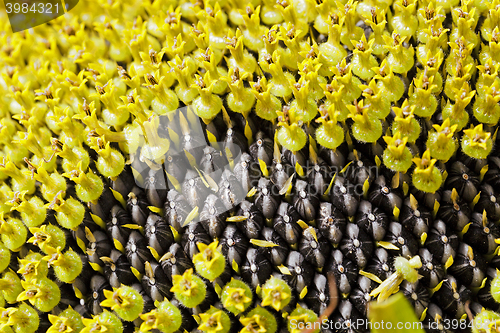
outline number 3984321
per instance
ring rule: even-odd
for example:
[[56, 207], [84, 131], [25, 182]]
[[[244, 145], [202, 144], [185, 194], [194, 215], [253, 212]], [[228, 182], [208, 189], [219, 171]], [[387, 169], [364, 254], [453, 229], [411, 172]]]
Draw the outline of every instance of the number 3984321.
[[9, 14], [13, 13], [18, 14], [24, 13], [27, 14], [31, 13], [36, 14], [36, 13], [41, 14], [58, 14], [61, 9], [58, 3], [54, 4], [50, 3], [39, 2], [27, 3], [20, 3], [18, 2], [14, 3], [6, 2], [5, 5], [7, 13]]

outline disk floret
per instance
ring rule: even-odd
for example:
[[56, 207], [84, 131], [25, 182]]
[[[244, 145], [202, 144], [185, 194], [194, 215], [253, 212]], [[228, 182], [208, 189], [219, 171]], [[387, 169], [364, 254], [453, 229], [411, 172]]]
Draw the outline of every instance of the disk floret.
[[421, 191], [430, 193], [434, 193], [436, 191], [441, 187], [442, 181], [442, 176], [440, 170], [434, 164], [438, 161], [435, 159], [431, 159], [430, 152], [431, 151], [427, 150], [423, 153], [422, 158], [413, 158], [413, 162], [417, 165], [416, 166], [412, 174], [412, 181], [414, 186]]
[[399, 257], [395, 258], [394, 265], [395, 272], [370, 293], [370, 296], [378, 296], [378, 301], [382, 301], [387, 299], [391, 295], [399, 290], [399, 285], [405, 280], [410, 283], [414, 283], [418, 281], [419, 277], [418, 270], [422, 265], [421, 260], [419, 256], [415, 256], [410, 259], [409, 260], [403, 257]]
[[142, 297], [139, 292], [130, 287], [122, 285], [121, 287], [117, 288], [113, 288], [114, 291], [104, 290], [104, 296], [107, 298], [99, 304], [105, 307], [110, 307], [118, 316], [124, 320], [128, 321], [132, 321], [139, 317], [143, 310], [144, 302]]
[[204, 332], [211, 333], [226, 333], [230, 331], [231, 323], [229, 317], [224, 311], [211, 306], [207, 312], [200, 314], [200, 324], [198, 327], [198, 329]]
[[334, 111], [334, 105], [330, 105], [327, 109], [324, 105], [319, 108], [321, 116], [314, 120], [321, 125], [316, 129], [315, 136], [319, 144], [330, 149], [335, 149], [343, 142], [344, 138], [344, 133], [342, 129], [338, 124], [337, 119], [340, 114], [338, 111]]
[[200, 252], [196, 254], [193, 258], [193, 262], [195, 266], [197, 273], [206, 278], [212, 281], [219, 276], [224, 271], [225, 265], [225, 260], [218, 247], [219, 245], [217, 240], [208, 245], [201, 243], [197, 243], [197, 246]]
[[269, 306], [273, 307], [277, 311], [278, 311], [285, 307], [290, 301], [291, 297], [291, 292], [290, 288], [286, 283], [286, 282], [273, 276], [262, 286], [262, 306]]
[[347, 106], [350, 112], [349, 116], [354, 122], [352, 129], [352, 133], [354, 137], [358, 140], [362, 142], [366, 142], [371, 143], [376, 142], [382, 134], [382, 125], [379, 119], [375, 116], [372, 113], [369, 105], [364, 105], [363, 99], [359, 101], [355, 100], [353, 105], [349, 105]]
[[173, 286], [171, 291], [175, 293], [176, 297], [181, 303], [187, 307], [194, 307], [198, 305], [205, 299], [206, 291], [206, 287], [203, 281], [198, 277], [193, 274], [193, 269], [187, 269], [183, 275], [175, 275], [172, 277], [173, 281]]
[[300, 333], [304, 327], [307, 329], [312, 328], [312, 332], [316, 333], [320, 331], [319, 326], [317, 321], [319, 317], [312, 310], [306, 309], [299, 305], [291, 312], [291, 314], [287, 317], [288, 323], [288, 329], [290, 333]]
[[392, 170], [398, 172], [405, 172], [411, 167], [412, 163], [412, 156], [410, 151], [406, 146], [408, 139], [405, 137], [401, 138], [400, 132], [396, 132], [396, 133], [393, 137], [385, 136], [383, 138], [387, 145], [387, 147], [383, 155], [383, 160], [385, 165]]
[[465, 154], [474, 158], [480, 159], [484, 159], [488, 156], [492, 149], [492, 145], [493, 145], [490, 132], [483, 130], [483, 124], [480, 124], [475, 127], [471, 127], [471, 128], [463, 131], [464, 135], [462, 139], [461, 147]]
[[296, 109], [284, 106], [282, 112], [278, 112], [278, 125], [280, 127], [277, 133], [277, 138], [280, 144], [284, 147], [292, 151], [298, 151], [304, 147], [307, 140], [307, 136], [301, 126], [303, 123], [301, 119], [297, 114]]
[[160, 302], [155, 302], [156, 308], [147, 313], [142, 314], [140, 316], [143, 321], [141, 325], [140, 330], [145, 332], [157, 329], [164, 333], [171, 333], [177, 331], [180, 327], [182, 323], [182, 316], [180, 310], [175, 306], [167, 300]]
[[123, 333], [123, 325], [119, 318], [111, 312], [104, 310], [103, 312], [96, 316], [91, 319], [85, 318], [83, 320], [84, 327], [81, 331], [81, 333], [92, 333], [96, 332], [103, 333]]
[[269, 311], [265, 309], [260, 307], [256, 307], [244, 316], [240, 317], [239, 321], [243, 326], [239, 333], [252, 333], [261, 331], [261, 332], [265, 331], [271, 333], [275, 333], [277, 330], [277, 324], [276, 319]]
[[457, 143], [454, 137], [454, 132], [455, 134], [458, 125], [450, 125], [450, 119], [445, 119], [441, 125], [435, 124], [433, 125], [434, 131], [430, 132], [429, 135], [428, 140], [426, 145], [430, 151], [431, 157], [436, 159], [441, 160], [446, 162], [452, 157], [455, 152], [457, 148]]
[[243, 281], [237, 280], [233, 278], [223, 289], [222, 292], [221, 300], [225, 308], [236, 315], [241, 313], [245, 311], [250, 305], [252, 301], [252, 293], [250, 289]]
[[83, 328], [83, 322], [79, 313], [74, 310], [70, 307], [64, 311], [57, 316], [49, 314], [49, 320], [52, 325], [51, 325], [47, 331], [47, 333], [70, 333], [76, 331], [81, 331]]

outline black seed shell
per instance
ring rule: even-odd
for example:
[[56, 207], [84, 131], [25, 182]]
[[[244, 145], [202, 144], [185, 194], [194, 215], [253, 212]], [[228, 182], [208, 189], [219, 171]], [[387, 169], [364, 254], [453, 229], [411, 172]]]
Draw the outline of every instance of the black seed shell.
[[309, 286], [312, 281], [314, 272], [313, 266], [309, 264], [301, 253], [297, 251], [291, 251], [286, 261], [285, 265], [290, 271], [291, 275], [284, 275], [285, 280], [289, 283], [289, 285], [293, 288], [299, 293], [307, 286]]
[[182, 148], [191, 154], [197, 161], [201, 161], [200, 160], [203, 155], [203, 150], [206, 146], [206, 142], [205, 138], [203, 134], [198, 132], [198, 133], [193, 130], [189, 133], [184, 133], [181, 137], [181, 142]]
[[127, 211], [126, 211], [119, 205], [115, 205], [111, 210], [110, 215], [107, 220], [106, 227], [108, 234], [111, 239], [115, 239], [123, 245], [125, 245], [131, 232], [131, 229], [122, 226], [129, 224], [132, 224], [132, 221]]
[[367, 179], [371, 184], [378, 172], [376, 166], [371, 162], [363, 157], [359, 159], [355, 158], [355, 156], [351, 153], [348, 158], [353, 161], [349, 166], [346, 171], [346, 178], [353, 184], [362, 186]]
[[328, 202], [321, 202], [318, 213], [319, 215], [316, 222], [319, 230], [322, 235], [329, 241], [334, 244], [338, 244], [341, 240], [345, 232], [346, 224], [346, 218], [338, 208], [332, 204]]
[[410, 302], [413, 307], [414, 307], [417, 318], [419, 318], [427, 307], [429, 303], [430, 299], [429, 297], [429, 293], [425, 287], [419, 282], [414, 283], [410, 283], [404, 280], [400, 286], [400, 291], [402, 291]]
[[163, 255], [174, 240], [172, 233], [168, 224], [163, 218], [151, 212], [146, 222], [145, 231], [145, 235], [149, 246], [155, 249], [160, 256]]
[[288, 257], [289, 251], [289, 247], [287, 243], [274, 229], [265, 227], [262, 231], [262, 239], [273, 243], [277, 245], [272, 247], [263, 248], [265, 253], [267, 257], [274, 266], [279, 266], [285, 263], [286, 258]]
[[236, 161], [233, 172], [236, 177], [240, 182], [244, 193], [248, 193], [252, 188], [257, 185], [260, 175], [260, 169], [258, 163], [253, 160], [249, 154], [243, 153], [240, 158], [240, 159]]
[[289, 178], [293, 173], [295, 169], [291, 166], [278, 162], [277, 162], [272, 165], [270, 176], [271, 174], [270, 179], [273, 184], [277, 187], [278, 191], [279, 192], [284, 186], [284, 185]]
[[450, 227], [454, 230], [461, 232], [465, 226], [469, 223], [471, 212], [468, 204], [464, 201], [459, 198], [454, 203], [451, 199], [452, 191], [444, 191], [442, 200], [440, 203], [441, 205], [438, 212], [438, 218], [442, 220]]
[[[303, 231], [301, 240], [299, 246], [299, 252], [304, 256], [306, 260], [310, 263], [316, 268], [322, 269], [325, 264], [327, 259], [327, 255], [330, 249], [330, 245], [326, 239], [321, 235], [317, 229], [310, 227]], [[313, 232], [315, 233], [316, 239], [314, 237]]]
[[393, 265], [394, 258], [386, 249], [382, 248], [377, 248], [374, 252], [373, 256], [369, 262], [365, 270], [368, 272], [373, 274], [381, 279], [382, 281], [386, 279], [394, 272]]
[[420, 204], [426, 206], [429, 210], [433, 210], [436, 202], [441, 203], [441, 199], [442, 197], [443, 191], [440, 189], [433, 193], [428, 193], [420, 191], [414, 188], [413, 188], [411, 192]]
[[349, 223], [346, 228], [346, 233], [340, 245], [340, 249], [344, 255], [352, 261], [356, 262], [359, 268], [364, 268], [367, 264], [372, 255], [373, 251], [373, 243], [370, 237], [361, 229], [355, 224]]
[[492, 280], [496, 277], [497, 273], [494, 268], [488, 268], [486, 272], [488, 279], [485, 284], [485, 286], [478, 291], [477, 298], [480, 303], [487, 308], [498, 312], [500, 309], [500, 303], [496, 302], [496, 300], [492, 297], [491, 288], [491, 284]]
[[389, 226], [384, 240], [391, 243], [400, 249], [398, 251], [392, 250], [388, 250], [395, 254], [403, 256], [407, 258], [412, 257], [417, 254], [418, 248], [418, 243], [414, 236], [404, 228], [400, 223], [396, 222], [390, 222]]
[[[166, 157], [164, 164], [164, 169], [166, 173], [175, 178], [176, 181], [180, 184], [182, 184], [184, 180], [186, 172], [190, 167], [189, 162], [186, 157], [184, 152], [176, 153], [169, 151], [169, 153]], [[173, 185], [168, 187], [173, 188]], [[170, 186], [170, 181], [169, 184]]]
[[245, 200], [240, 203], [239, 208], [236, 214], [238, 216], [243, 216], [247, 218], [244, 221], [238, 222], [236, 224], [240, 231], [246, 234], [247, 238], [254, 239], [258, 238], [261, 231], [264, 225], [264, 217], [261, 211], [257, 208], [255, 204]]
[[126, 255], [116, 250], [112, 250], [109, 257], [112, 261], [104, 260], [104, 274], [112, 287], [117, 288], [122, 284], [129, 285], [137, 281], [137, 279], [131, 271], [131, 267]]
[[133, 222], [141, 226], [144, 226], [149, 212], [148, 206], [149, 206], [146, 195], [140, 188], [134, 187], [130, 193], [128, 194], [127, 207]]
[[351, 293], [349, 298], [352, 303], [359, 312], [364, 316], [366, 316], [367, 310], [367, 306], [368, 302], [372, 301], [372, 296], [369, 294], [379, 285], [367, 277], [363, 276], [359, 276], [357, 282], [357, 287]]
[[285, 202], [282, 202], [279, 207], [277, 211], [276, 215], [273, 221], [273, 227], [287, 243], [291, 244], [295, 244], [299, 241], [302, 230], [297, 222], [300, 218], [298, 213], [294, 207]]
[[322, 146], [319, 146], [319, 155], [332, 169], [332, 171], [338, 172], [342, 170], [342, 169], [346, 164], [346, 158], [348, 150], [346, 144], [341, 144], [336, 150], [328, 149]]
[[291, 167], [294, 169], [296, 164], [297, 163], [303, 167], [306, 166], [307, 158], [306, 154], [305, 154], [307, 151], [306, 146], [301, 150], [293, 152], [288, 149], [284, 147], [283, 148], [281, 156], [282, 162], [282, 163]]
[[96, 274], [91, 278], [89, 291], [88, 298], [86, 302], [89, 311], [94, 315], [100, 314], [103, 310], [100, 304], [105, 299], [103, 289], [111, 290], [111, 287], [107, 281], [105, 277], [99, 274]]
[[136, 268], [140, 273], [144, 273], [144, 263], [147, 261], [151, 261], [153, 258], [150, 251], [147, 247], [147, 242], [146, 238], [141, 235], [138, 231], [132, 231], [126, 246], [125, 248], [127, 257], [132, 267]]
[[79, 254], [82, 261], [82, 271], [78, 277], [73, 281], [72, 285], [73, 289], [77, 288], [83, 295], [89, 295], [89, 287], [91, 278], [95, 275], [95, 270], [90, 266], [87, 255], [83, 254]]
[[428, 233], [429, 228], [432, 226], [433, 219], [432, 218], [432, 213], [424, 206], [419, 206], [414, 209], [411, 206], [410, 201], [410, 197], [404, 201], [399, 218], [402, 225], [416, 237], [417, 237], [419, 240], [423, 233]]
[[467, 244], [465, 243], [460, 243], [457, 253], [454, 259], [453, 265], [449, 268], [449, 272], [462, 284], [468, 287], [479, 287], [484, 279], [487, 266], [486, 261]]
[[467, 231], [463, 236], [463, 241], [474, 246], [474, 250], [482, 254], [492, 254], [496, 249], [498, 245], [494, 240], [500, 237], [500, 229], [497, 224], [493, 223], [491, 220], [487, 219], [486, 224], [487, 225], [483, 225], [482, 218], [482, 214], [478, 213], [473, 213], [471, 219], [471, 223]]
[[165, 201], [167, 193], [167, 185], [164, 171], [161, 169], [157, 170], [149, 169], [148, 174], [144, 181], [144, 190], [148, 201], [150, 205], [157, 207], [162, 207]]
[[246, 259], [243, 265], [242, 264], [240, 268], [242, 279], [253, 287], [251, 288], [255, 288], [259, 285], [263, 285], [267, 279], [271, 276], [273, 269], [271, 264], [266, 258], [262, 250], [257, 249], [253, 248], [249, 248], [246, 254]]
[[226, 259], [227, 264], [230, 268], [232, 266], [233, 260], [240, 266], [245, 258], [249, 243], [248, 239], [233, 225], [228, 225], [225, 229], [220, 239], [220, 243], [223, 255]]
[[192, 209], [187, 201], [184, 196], [175, 190], [170, 190], [167, 195], [167, 200], [164, 206], [164, 218], [176, 231], [180, 232], [182, 231], [184, 222]]
[[265, 178], [260, 178], [258, 185], [258, 191], [256, 195], [255, 202], [256, 207], [262, 212], [265, 218], [269, 219], [273, 218], [277, 210], [280, 203], [279, 200], [279, 191], [277, 191], [271, 181]]
[[308, 182], [312, 188], [311, 189], [316, 196], [320, 197], [324, 195], [334, 174], [326, 162], [319, 158], [316, 165], [309, 166], [307, 173], [307, 178]]
[[485, 174], [483, 179], [483, 183], [491, 185], [494, 188], [500, 188], [500, 157], [492, 154], [488, 158], [488, 166], [489, 166], [488, 170]]
[[335, 275], [337, 287], [340, 293], [345, 294], [349, 294], [356, 284], [358, 276], [358, 268], [355, 262], [354, 262], [345, 256], [343, 254], [340, 250], [333, 250], [330, 255], [330, 260], [326, 267], [326, 272], [331, 272]]
[[[89, 241], [86, 236], [86, 229], [90, 230], [92, 232], [99, 231], [101, 230], [99, 226], [94, 222], [89, 212], [87, 211], [84, 216], [82, 223], [80, 224], [76, 230], [71, 230], [70, 232], [72, 235], [73, 239], [80, 239], [88, 248]], [[25, 246], [29, 245], [28, 242]]]
[[481, 213], [483, 212], [483, 210], [487, 212], [487, 215], [489, 219], [496, 221], [500, 219], [500, 197], [494, 190], [492, 186], [488, 184], [482, 184], [480, 188], [480, 193], [481, 191], [480, 197], [478, 201], [474, 207], [474, 210]]
[[445, 264], [449, 257], [454, 257], [458, 246], [459, 242], [458, 238], [454, 231], [447, 227], [447, 226], [444, 222], [440, 220], [435, 220], [433, 227], [429, 232], [425, 245], [428, 250], [432, 253], [435, 259], [443, 264]]
[[218, 194], [227, 211], [232, 211], [246, 196], [247, 192], [244, 191], [239, 180], [236, 177], [228, 168], [222, 172], [222, 175], [219, 184], [219, 189]]
[[228, 162], [224, 154], [218, 150], [210, 146], [206, 146], [203, 150], [203, 155], [199, 164], [199, 168], [207, 174], [209, 174], [217, 183], [221, 174], [224, 169], [228, 164]]
[[419, 250], [419, 254], [422, 264], [421, 268], [419, 269], [419, 273], [422, 277], [420, 280], [421, 283], [428, 288], [434, 288], [441, 282], [444, 275], [444, 271], [443, 266], [441, 262], [437, 261], [432, 252], [426, 248], [422, 248]]
[[226, 219], [228, 215], [227, 211], [220, 199], [216, 195], [210, 194], [206, 199], [203, 207], [200, 213], [199, 218], [201, 223], [205, 229], [208, 235], [212, 238], [219, 238], [226, 226]]
[[248, 142], [242, 132], [236, 129], [228, 128], [225, 134], [224, 143], [224, 152], [228, 147], [231, 152], [232, 156], [234, 157], [238, 156], [242, 154], [242, 152], [246, 152], [248, 147]]
[[434, 303], [430, 303], [427, 311], [426, 316], [423, 322], [423, 327], [427, 332], [432, 333], [456, 333], [454, 329], [453, 331], [450, 324], [452, 319], [444, 312], [441, 309], [438, 305]]
[[203, 243], [207, 245], [211, 243], [212, 241], [211, 237], [207, 233], [205, 229], [201, 223], [190, 223], [186, 229], [182, 237], [182, 241], [181, 241], [184, 251], [188, 256], [188, 257], [192, 259], [194, 255], [199, 252], [197, 245], [197, 243]]
[[320, 202], [314, 191], [306, 181], [301, 180], [297, 180], [294, 187], [295, 194], [293, 200], [293, 205], [301, 217], [305, 221], [311, 221], [315, 220], [317, 213], [317, 209]]
[[269, 166], [272, 162], [273, 156], [274, 144], [272, 140], [266, 137], [265, 137], [264, 133], [259, 131], [255, 137], [256, 141], [249, 147], [249, 152], [254, 160], [258, 161], [259, 159], [263, 161]]
[[433, 295], [433, 299], [435, 300], [437, 304], [452, 317], [456, 318], [460, 318], [465, 313], [465, 303], [472, 297], [472, 293], [469, 289], [462, 285], [460, 285], [454, 277], [450, 275], [446, 275], [443, 283], [440, 289]]
[[181, 275], [188, 269], [193, 267], [192, 263], [190, 259], [181, 246], [177, 243], [173, 243], [169, 248], [165, 255], [160, 258], [160, 263], [168, 279], [172, 279], [172, 275]]
[[88, 258], [91, 263], [95, 263], [101, 265], [103, 264], [100, 258], [103, 257], [109, 256], [112, 248], [112, 244], [109, 239], [105, 232], [100, 231], [96, 231], [92, 233], [95, 239], [95, 242], [90, 242], [88, 243], [86, 252], [88, 256]]
[[202, 179], [197, 172], [189, 169], [186, 173], [185, 180], [182, 184], [182, 193], [192, 208], [197, 207], [200, 209], [203, 207], [205, 199], [210, 195], [210, 191], [204, 184]]
[[386, 214], [379, 208], [375, 206], [370, 202], [365, 200], [362, 200], [359, 205], [357, 213], [355, 219], [356, 224], [376, 241], [380, 241], [384, 238], [387, 228], [389, 224], [389, 220]]
[[340, 209], [343, 214], [350, 217], [355, 215], [359, 204], [358, 198], [362, 193], [359, 186], [357, 187], [352, 184], [348, 180], [337, 175], [335, 178], [333, 185], [330, 192], [330, 197], [331, 201], [336, 207]]
[[132, 189], [135, 183], [135, 180], [132, 172], [130, 167], [126, 166], [125, 168], [119, 176], [115, 179], [110, 179], [110, 188], [118, 192], [126, 199], [127, 195]]
[[333, 322], [332, 324], [335, 328], [340, 327], [336, 332], [343, 333], [357, 333], [366, 332], [365, 325], [356, 325], [356, 323], [359, 323], [364, 319], [349, 300], [344, 300], [340, 302], [337, 310], [333, 316]]
[[368, 199], [371, 203], [378, 207], [382, 208], [389, 216], [393, 215], [394, 210], [396, 207], [401, 210], [402, 204], [402, 200], [403, 194], [397, 189], [391, 188], [390, 184], [386, 180], [384, 176], [378, 176], [373, 183], [370, 188]]
[[329, 291], [328, 280], [325, 275], [316, 273], [305, 298], [304, 299], [307, 304], [311, 309], [317, 313], [323, 313], [328, 306], [329, 300]]
[[467, 202], [471, 202], [478, 193], [479, 180], [476, 174], [472, 171], [460, 161], [455, 161], [451, 166], [448, 171], [448, 178], [447, 176], [445, 187], [450, 190], [454, 188], [456, 189], [460, 197]]
[[[487, 163], [487, 159], [477, 159], [469, 156], [465, 154], [462, 150], [458, 150], [457, 153], [457, 160], [461, 161], [464, 165], [468, 167], [471, 171], [477, 173], [475, 174], [479, 174], [481, 170]], [[492, 156], [496, 156], [493, 153]]]
[[151, 266], [151, 272], [146, 268], [146, 274], [143, 275], [141, 282], [145, 292], [150, 296], [153, 301], [157, 301], [161, 302], [165, 299], [163, 298], [172, 299], [173, 293], [169, 290], [172, 288], [172, 284], [162, 269], [161, 265], [154, 261], [149, 263]]
[[92, 214], [96, 215], [105, 221], [111, 209], [117, 202], [108, 186], [105, 186], [102, 193], [97, 202], [92, 201], [87, 204]]

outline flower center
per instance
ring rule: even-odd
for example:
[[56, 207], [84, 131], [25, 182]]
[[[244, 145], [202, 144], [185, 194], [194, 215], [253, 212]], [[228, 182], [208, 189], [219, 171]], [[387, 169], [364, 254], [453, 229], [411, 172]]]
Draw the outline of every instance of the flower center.
[[205, 251], [205, 258], [207, 261], [211, 261], [213, 259], [214, 255], [212, 250], [208, 248]]
[[184, 279], [180, 281], [180, 285], [183, 291], [187, 291], [187, 290], [191, 289], [192, 285], [191, 287], [191, 281], [187, 280], [188, 279]]
[[123, 303], [123, 299], [119, 294], [115, 293], [113, 296], [113, 300], [118, 304], [121, 305]]
[[231, 297], [236, 303], [240, 303], [242, 300], [242, 296], [240, 292], [237, 291], [233, 293]]

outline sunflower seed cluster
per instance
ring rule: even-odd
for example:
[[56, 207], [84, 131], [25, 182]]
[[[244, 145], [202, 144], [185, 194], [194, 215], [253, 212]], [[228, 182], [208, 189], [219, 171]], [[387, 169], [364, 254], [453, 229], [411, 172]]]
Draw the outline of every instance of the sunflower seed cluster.
[[[447, 332], [447, 319], [500, 318], [499, 307], [500, 172], [497, 127], [500, 116], [500, 2], [479, 0], [280, 0], [224, 1], [169, 0], [82, 1], [75, 9], [49, 23], [14, 34], [3, 12], [0, 27], [0, 332], [210, 332], [300, 332], [303, 326], [316, 322], [325, 311], [340, 332], [366, 332], [352, 323], [366, 319], [368, 304], [402, 291], [428, 332]], [[327, 311], [334, 295], [339, 301], [334, 313]], [[400, 265], [411, 267], [404, 274]]]

